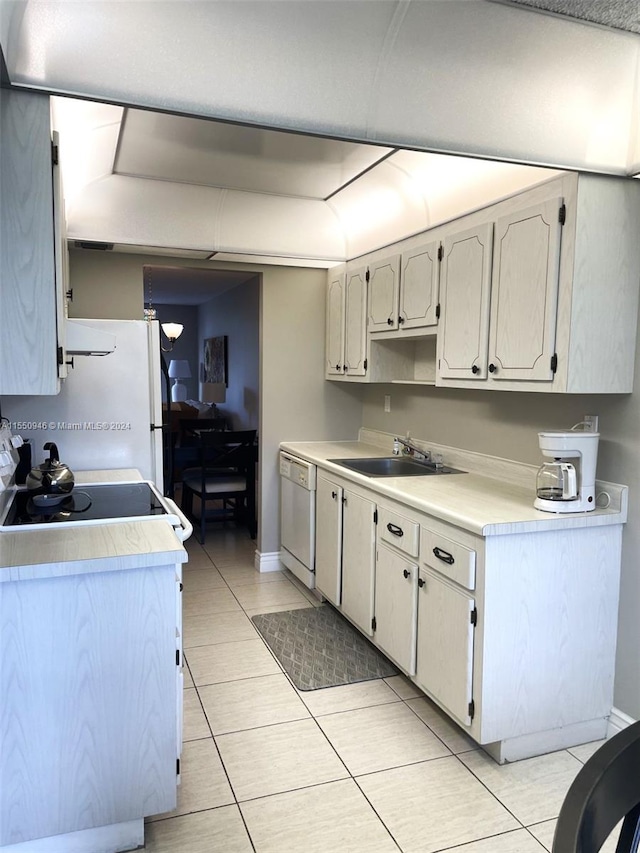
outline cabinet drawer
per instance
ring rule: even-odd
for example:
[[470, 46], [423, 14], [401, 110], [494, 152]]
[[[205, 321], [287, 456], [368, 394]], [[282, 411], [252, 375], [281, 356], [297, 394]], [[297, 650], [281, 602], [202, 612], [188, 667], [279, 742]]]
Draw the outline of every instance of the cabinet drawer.
[[421, 560], [422, 564], [434, 569], [441, 574], [468, 589], [473, 590], [475, 586], [476, 552], [446, 537], [427, 528], [421, 527]]
[[380, 538], [410, 556], [417, 557], [419, 542], [419, 525], [403, 516], [383, 508], [379, 508], [378, 528]]

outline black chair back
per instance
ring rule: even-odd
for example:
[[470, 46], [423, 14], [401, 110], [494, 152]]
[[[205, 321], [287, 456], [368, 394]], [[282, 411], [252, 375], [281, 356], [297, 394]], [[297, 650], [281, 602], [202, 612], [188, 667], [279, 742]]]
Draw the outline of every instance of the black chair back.
[[194, 446], [199, 443], [198, 436], [199, 432], [205, 430], [217, 430], [222, 431], [226, 429], [226, 419], [222, 417], [214, 418], [198, 418], [200, 419], [185, 418], [180, 421], [180, 446]]
[[225, 431], [221, 432], [215, 431], [199, 430], [199, 441], [200, 465], [204, 477], [214, 469], [234, 468], [245, 471], [250, 464], [255, 461], [256, 455], [255, 439], [257, 431], [253, 430]]
[[606, 741], [587, 761], [579, 772], [569, 790], [562, 805], [553, 841], [552, 853], [597, 853], [620, 820], [624, 819], [615, 853], [637, 853], [640, 843], [640, 722], [636, 722]]

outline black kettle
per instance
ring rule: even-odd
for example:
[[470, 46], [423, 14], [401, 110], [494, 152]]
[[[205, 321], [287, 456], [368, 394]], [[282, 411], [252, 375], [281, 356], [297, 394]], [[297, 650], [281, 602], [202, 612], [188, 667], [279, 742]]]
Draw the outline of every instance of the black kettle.
[[54, 442], [46, 442], [43, 449], [49, 452], [49, 458], [40, 465], [32, 468], [26, 479], [26, 486], [35, 504], [53, 504], [59, 502], [70, 494], [74, 486], [74, 476], [70, 468], [59, 460], [58, 448]]

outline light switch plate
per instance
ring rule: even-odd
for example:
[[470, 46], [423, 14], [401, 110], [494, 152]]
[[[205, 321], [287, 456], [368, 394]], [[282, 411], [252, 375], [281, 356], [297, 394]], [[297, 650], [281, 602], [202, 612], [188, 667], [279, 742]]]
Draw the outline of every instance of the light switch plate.
[[384, 398], [384, 412], [390, 412], [391, 410], [391, 396], [389, 395], [385, 395]]

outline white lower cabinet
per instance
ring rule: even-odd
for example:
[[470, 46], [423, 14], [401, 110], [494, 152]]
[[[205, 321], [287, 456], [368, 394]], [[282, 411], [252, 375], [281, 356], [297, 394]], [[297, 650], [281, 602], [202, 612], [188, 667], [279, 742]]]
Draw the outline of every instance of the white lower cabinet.
[[371, 637], [373, 631], [375, 544], [375, 503], [366, 497], [344, 486], [338, 481], [318, 474], [316, 504], [316, 587], [328, 600], [339, 608], [357, 627]]
[[375, 642], [388, 656], [409, 675], [416, 675], [416, 645], [418, 565], [385, 545], [379, 544], [377, 551], [375, 586]]
[[[104, 567], [97, 570], [98, 561], [68, 563], [79, 573], [2, 583], [0, 602], [1, 657], [0, 662], [0, 751], [2, 755], [2, 783], [0, 787], [0, 847], [20, 844], [20, 849], [85, 850], [76, 837], [86, 830], [99, 832], [175, 808], [181, 729], [182, 695], [179, 566], [168, 564], [121, 568], [124, 558], [100, 560]], [[39, 847], [54, 835], [58, 841]]]
[[622, 524], [521, 531], [480, 536], [380, 494], [375, 487], [363, 488], [326, 472], [318, 474], [317, 513], [317, 587], [343, 614], [500, 764], [603, 738], [612, 707], [622, 534]]
[[323, 596], [336, 606], [341, 605], [342, 574], [342, 502], [343, 488], [319, 474], [317, 478], [316, 505], [316, 546], [315, 557], [316, 587]]
[[433, 572], [421, 571], [418, 583], [418, 641], [416, 683], [430, 694], [461, 723], [470, 725], [474, 714], [473, 691], [473, 668], [474, 634], [476, 618], [475, 600], [467, 591], [457, 588]]
[[342, 610], [345, 615], [370, 637], [373, 633], [374, 600], [375, 528], [374, 514], [376, 507], [375, 503], [367, 498], [345, 489], [343, 495], [342, 599]]

